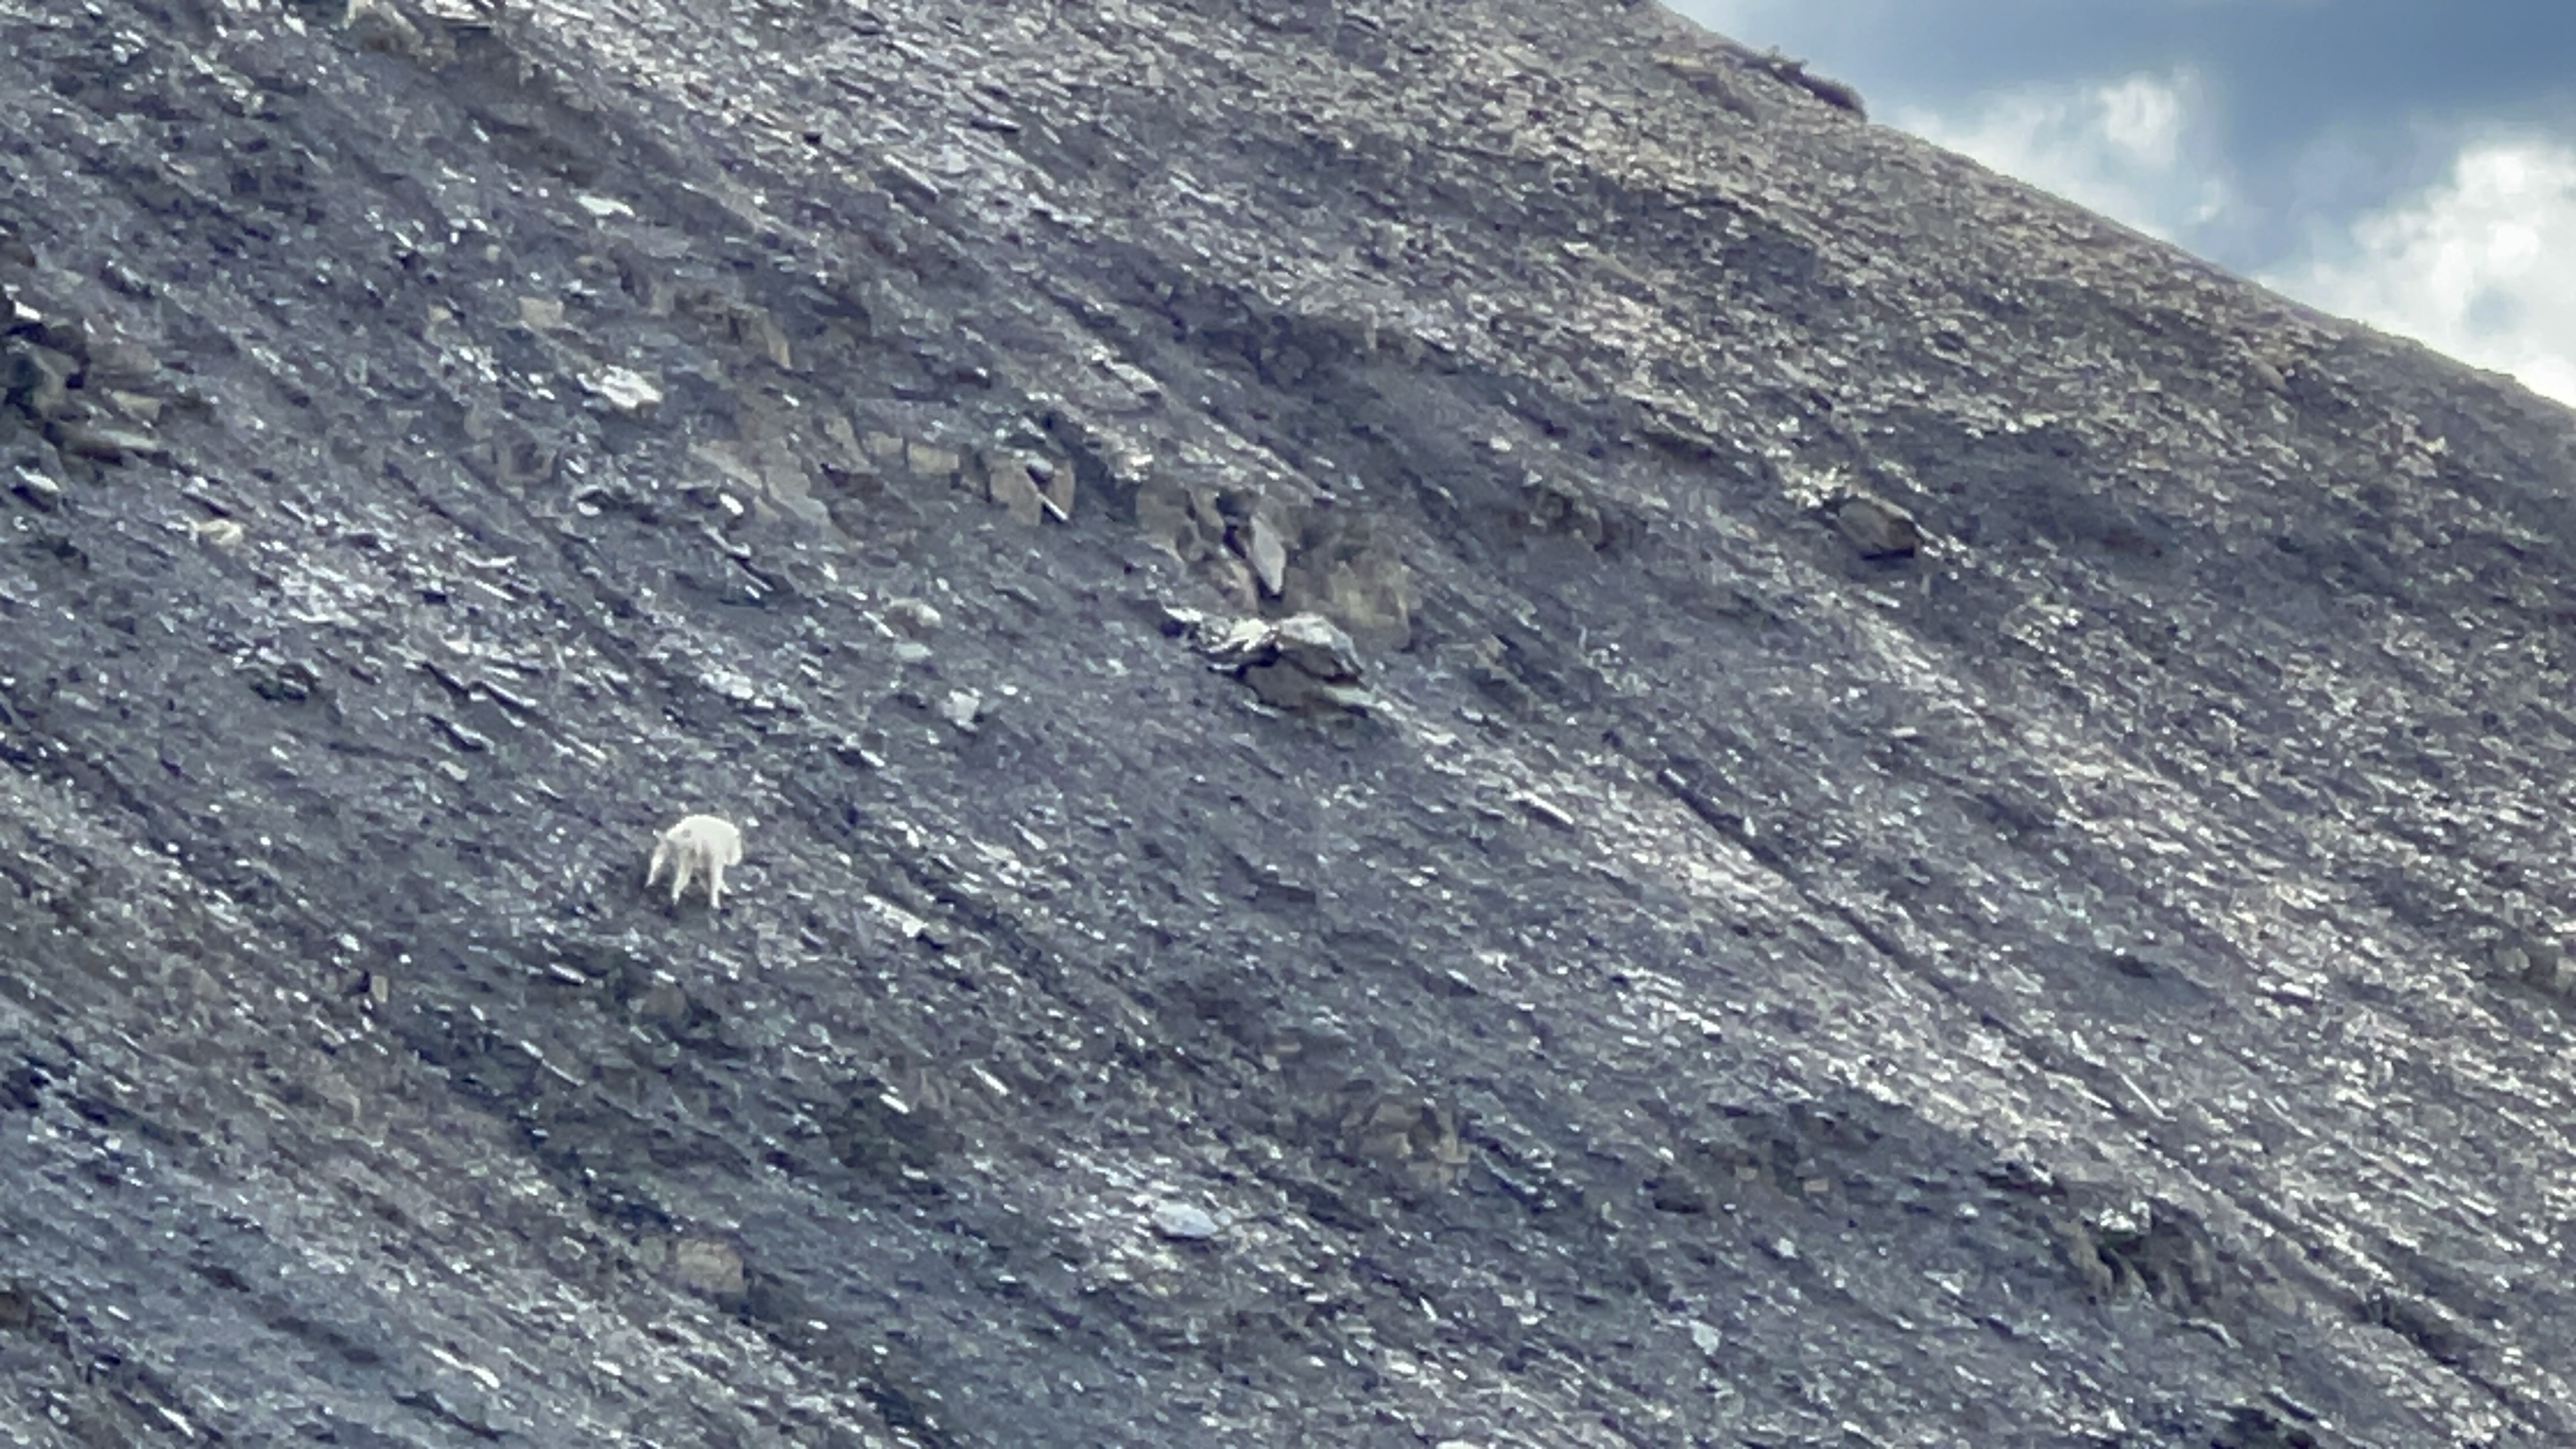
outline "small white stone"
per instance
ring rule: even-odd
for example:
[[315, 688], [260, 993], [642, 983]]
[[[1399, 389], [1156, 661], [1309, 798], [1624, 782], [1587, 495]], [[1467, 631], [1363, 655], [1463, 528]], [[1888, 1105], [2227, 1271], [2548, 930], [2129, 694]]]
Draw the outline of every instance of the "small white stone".
[[599, 373], [581, 378], [582, 386], [622, 412], [636, 415], [648, 411], [663, 400], [663, 393], [654, 383], [635, 371], [619, 366], [610, 366]]
[[940, 629], [945, 620], [935, 607], [918, 598], [904, 597], [889, 601], [884, 608], [884, 618], [889, 625], [917, 639], [924, 638]]
[[1198, 1207], [1174, 1201], [1166, 1201], [1156, 1205], [1152, 1212], [1152, 1224], [1164, 1237], [1187, 1241], [1205, 1241], [1217, 1235], [1221, 1228], [1214, 1217]]

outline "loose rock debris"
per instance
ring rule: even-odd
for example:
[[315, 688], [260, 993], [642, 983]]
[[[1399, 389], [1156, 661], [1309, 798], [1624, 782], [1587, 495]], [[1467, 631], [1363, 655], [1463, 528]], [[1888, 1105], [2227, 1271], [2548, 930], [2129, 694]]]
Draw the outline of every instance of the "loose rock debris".
[[[908, 1446], [1109, 1444], [2576, 1443], [2560, 1203], [2576, 1164], [2570, 887], [2565, 411], [2237, 280], [1856, 116], [1848, 90], [1645, 7], [1606, 0], [828, 5], [339, 0], [0, 0], [0, 127], [30, 164], [0, 171], [0, 1230], [0, 1440]], [[697, 932], [628, 909], [637, 787], [758, 806], [770, 885]]]
[[1356, 646], [1344, 631], [1320, 615], [1302, 614], [1275, 621], [1263, 619], [1212, 620], [1182, 611], [1172, 615], [1191, 633], [1216, 668], [1247, 684], [1267, 705], [1294, 712], [1331, 711], [1364, 712], [1376, 702], [1362, 681], [1362, 665]]
[[1912, 558], [1925, 541], [1919, 524], [1907, 511], [1885, 501], [1863, 493], [1841, 497], [1828, 504], [1829, 514], [1837, 530], [1863, 559], [1880, 560]]

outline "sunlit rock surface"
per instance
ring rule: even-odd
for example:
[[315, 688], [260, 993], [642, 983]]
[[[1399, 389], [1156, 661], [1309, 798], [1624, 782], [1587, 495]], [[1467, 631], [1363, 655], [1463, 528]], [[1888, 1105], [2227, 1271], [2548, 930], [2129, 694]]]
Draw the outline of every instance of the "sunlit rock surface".
[[[2570, 1116], [2570, 415], [2507, 384], [2317, 316], [1861, 118], [1847, 90], [1641, 6], [1573, 0], [830, 3], [0, 0], [0, 514], [0, 1434], [12, 1442], [633, 1445], [2548, 1445], [2576, 1441]], [[1364, 707], [1292, 708], [1212, 663], [1186, 616], [1307, 642]], [[642, 888], [653, 833], [689, 810], [758, 822], [716, 914]]]

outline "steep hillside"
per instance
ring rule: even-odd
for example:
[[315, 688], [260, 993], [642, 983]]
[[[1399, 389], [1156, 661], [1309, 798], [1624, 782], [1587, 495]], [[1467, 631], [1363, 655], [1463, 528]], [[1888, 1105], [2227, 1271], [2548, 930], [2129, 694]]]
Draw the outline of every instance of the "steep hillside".
[[[2570, 416], [2511, 385], [2321, 317], [1861, 118], [1847, 92], [1641, 6], [1602, 0], [805, 1], [0, 0], [0, 285], [8, 296], [0, 496], [0, 1435], [27, 1444], [659, 1445], [2546, 1445], [2576, 1441], [2571, 1032]], [[658, 830], [702, 810], [743, 828], [721, 912], [643, 881]]]

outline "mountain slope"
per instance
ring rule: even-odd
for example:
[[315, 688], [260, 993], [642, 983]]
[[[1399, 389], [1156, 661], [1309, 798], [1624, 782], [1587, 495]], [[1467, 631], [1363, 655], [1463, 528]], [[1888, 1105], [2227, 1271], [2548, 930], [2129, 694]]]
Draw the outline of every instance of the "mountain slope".
[[[2329, 320], [1860, 118], [1815, 84], [1651, 8], [1599, 2], [527, 6], [0, 1], [7, 333], [0, 1002], [6, 1429], [28, 1443], [310, 1438], [339, 1443], [2548, 1444], [2569, 1437], [2567, 806], [2568, 415], [2505, 383]], [[1347, 630], [1367, 707], [1285, 708], [1209, 659], [1229, 620], [1302, 613]], [[642, 888], [655, 832], [698, 810], [744, 827], [722, 913]]]

